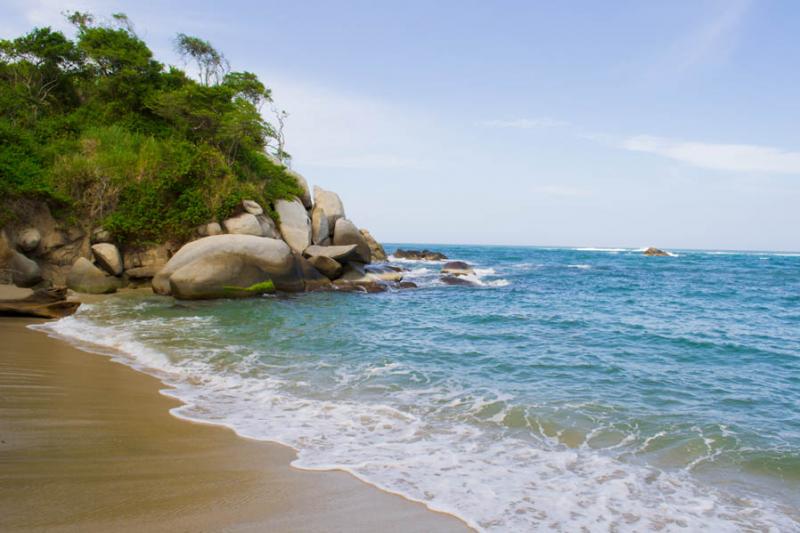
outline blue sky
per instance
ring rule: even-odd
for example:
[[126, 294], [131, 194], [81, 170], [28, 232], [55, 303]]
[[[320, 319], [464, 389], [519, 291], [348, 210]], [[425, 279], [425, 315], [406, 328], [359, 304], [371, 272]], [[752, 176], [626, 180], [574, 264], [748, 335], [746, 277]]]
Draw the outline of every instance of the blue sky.
[[340, 193], [349, 217], [384, 241], [587, 246], [646, 246], [706, 248], [800, 250], [800, 68], [800, 4], [791, 1], [583, 2], [349, 2], [206, 2], [1, 0], [0, 35], [10, 38], [37, 24], [65, 28], [59, 13], [66, 9], [85, 9], [102, 16], [125, 11], [161, 61], [178, 65], [171, 43], [177, 31], [204, 37], [225, 53], [236, 70], [255, 71], [273, 90], [276, 103], [290, 113], [286, 133], [295, 168], [315, 184]]

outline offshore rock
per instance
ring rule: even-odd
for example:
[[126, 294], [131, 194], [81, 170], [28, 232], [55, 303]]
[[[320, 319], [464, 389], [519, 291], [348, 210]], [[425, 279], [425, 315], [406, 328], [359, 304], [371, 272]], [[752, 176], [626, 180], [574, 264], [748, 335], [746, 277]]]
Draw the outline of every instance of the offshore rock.
[[475, 273], [474, 269], [468, 263], [461, 261], [451, 261], [444, 264], [440, 272], [444, 275], [461, 276], [474, 275]]
[[670, 254], [662, 250], [658, 249], [654, 247], [648, 247], [643, 253], [644, 255], [649, 256], [670, 256]]
[[418, 250], [406, 250], [398, 249], [393, 253], [394, 257], [404, 259], [413, 260], [436, 261], [447, 260], [448, 258], [445, 254], [425, 249], [420, 251]]

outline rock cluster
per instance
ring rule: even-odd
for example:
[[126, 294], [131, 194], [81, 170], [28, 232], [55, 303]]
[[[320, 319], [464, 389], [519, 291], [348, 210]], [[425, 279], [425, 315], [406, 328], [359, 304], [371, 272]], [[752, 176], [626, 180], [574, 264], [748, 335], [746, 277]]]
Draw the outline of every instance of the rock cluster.
[[420, 251], [418, 250], [409, 250], [397, 249], [393, 254], [395, 258], [414, 260], [437, 261], [448, 260], [447, 256], [441, 252], [437, 252], [425, 249]]
[[[110, 232], [102, 228], [86, 231], [80, 228], [60, 225], [51, 215], [46, 205], [34, 204], [23, 222], [0, 229], [0, 282], [20, 287], [66, 286], [77, 292], [100, 294], [113, 292], [122, 287], [151, 285], [155, 292], [190, 299], [251, 296], [275, 290], [290, 292], [322, 290], [346, 290], [375, 291], [400, 284], [403, 275], [374, 270], [372, 263], [386, 260], [386, 252], [367, 230], [358, 228], [346, 215], [343, 203], [336, 193], [315, 186], [313, 200], [307, 181], [298, 173], [289, 171], [295, 178], [302, 192], [299, 197], [277, 201], [269, 207], [249, 199], [242, 201], [229, 218], [204, 224], [194, 230], [195, 239], [181, 246], [173, 241], [145, 247], [117, 246]], [[266, 212], [277, 214], [275, 222]]]
[[337, 290], [371, 292], [383, 291], [392, 286], [400, 287], [403, 275], [392, 270], [391, 274], [369, 263], [386, 260], [386, 253], [368, 231], [359, 229], [347, 216], [338, 194], [315, 187], [313, 202], [306, 182], [299, 174], [294, 173], [304, 192], [303, 197], [275, 201], [274, 209], [278, 216], [277, 229], [263, 213], [263, 208], [253, 201], [245, 200], [240, 214], [223, 222], [224, 234], [212, 234], [210, 224], [198, 233], [202, 238], [186, 244], [171, 257], [152, 279], [153, 290], [160, 294], [168, 294], [180, 299], [198, 299], [244, 297], [275, 291], [294, 292], [324, 290]]
[[440, 280], [444, 283], [450, 285], [475, 285], [474, 281], [470, 280], [468, 276], [474, 276], [475, 272], [471, 265], [463, 261], [451, 261], [446, 263], [442, 266]]
[[9, 285], [0, 285], [0, 316], [23, 316], [43, 318], [60, 318], [74, 313], [81, 304], [75, 301], [66, 301], [66, 289], [42, 289], [36, 290]]
[[645, 250], [644, 250], [643, 254], [647, 256], [670, 256], [670, 254], [664, 251], [654, 247], [650, 247]]

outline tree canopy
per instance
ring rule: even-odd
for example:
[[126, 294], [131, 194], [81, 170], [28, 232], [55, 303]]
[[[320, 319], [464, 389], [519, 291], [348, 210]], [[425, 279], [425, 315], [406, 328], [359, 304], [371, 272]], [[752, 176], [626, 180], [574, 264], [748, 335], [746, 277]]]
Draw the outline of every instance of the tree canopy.
[[277, 129], [260, 115], [263, 103], [273, 104], [270, 90], [253, 73], [232, 71], [226, 59], [208, 41], [183, 34], [176, 36], [176, 47], [186, 59], [195, 62], [200, 80], [196, 81], [179, 68], [162, 64], [134, 31], [132, 22], [123, 14], [114, 14], [110, 23], [98, 23], [92, 14], [76, 12], [67, 15], [76, 29], [74, 39], [50, 28], [36, 28], [14, 40], [0, 40], [0, 227], [14, 214], [22, 199], [36, 198], [50, 203], [60, 213], [86, 225], [103, 225], [124, 242], [141, 242], [185, 237], [190, 228], [216, 218], [224, 218], [245, 197], [259, 201], [268, 208], [277, 199], [299, 194], [298, 185], [281, 163], [289, 158], [283, 151], [282, 122]]

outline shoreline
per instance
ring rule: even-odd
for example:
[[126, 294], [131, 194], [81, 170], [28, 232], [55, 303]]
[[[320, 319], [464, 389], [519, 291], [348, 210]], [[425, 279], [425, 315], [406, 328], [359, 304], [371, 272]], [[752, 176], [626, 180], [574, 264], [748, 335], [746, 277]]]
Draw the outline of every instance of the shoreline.
[[365, 482], [346, 470], [318, 471], [291, 467], [296, 450], [282, 444], [242, 437], [226, 426], [173, 415], [171, 411], [183, 403], [170, 395], [167, 383], [103, 354], [87, 351], [61, 338], [26, 327], [45, 321], [32, 319], [4, 319], [0, 324], [3, 339], [0, 380], [5, 391], [0, 397], [0, 466], [0, 524], [3, 530], [23, 531], [32, 529], [97, 531], [106, 530], [224, 530], [245, 531], [275, 530], [420, 531], [469, 531], [467, 525], [458, 517], [438, 511]]

